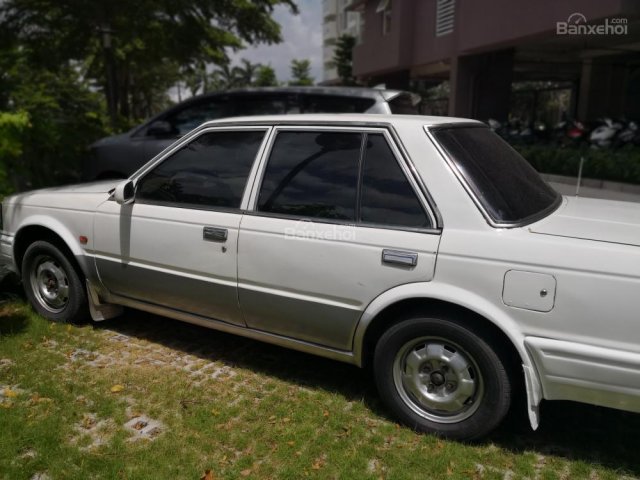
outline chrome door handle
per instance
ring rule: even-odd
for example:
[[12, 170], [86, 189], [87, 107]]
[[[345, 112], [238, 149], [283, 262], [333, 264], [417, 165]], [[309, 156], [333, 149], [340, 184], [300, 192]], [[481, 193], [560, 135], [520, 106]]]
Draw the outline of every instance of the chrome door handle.
[[208, 226], [203, 227], [203, 240], [217, 242], [226, 242], [228, 235], [228, 230], [223, 228]]
[[394, 264], [406, 266], [416, 266], [418, 259], [418, 254], [413, 252], [401, 251], [388, 249], [384, 249], [382, 253], [382, 259], [383, 263]]

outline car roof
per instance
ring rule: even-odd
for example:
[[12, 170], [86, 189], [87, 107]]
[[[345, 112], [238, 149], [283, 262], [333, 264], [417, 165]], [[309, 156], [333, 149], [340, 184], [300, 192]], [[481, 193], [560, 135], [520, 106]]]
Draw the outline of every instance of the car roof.
[[224, 91], [207, 93], [191, 98], [202, 98], [229, 95], [236, 95], [262, 93], [290, 93], [346, 96], [372, 98], [382, 98], [388, 101], [400, 94], [409, 92], [394, 89], [359, 87], [330, 86], [286, 86], [282, 87], [250, 87], [236, 88]]
[[337, 113], [335, 114], [300, 114], [278, 115], [263, 115], [244, 117], [230, 117], [206, 122], [200, 127], [213, 126], [246, 124], [257, 125], [326, 124], [376, 124], [398, 125], [439, 126], [437, 125], [472, 123], [479, 125], [485, 125], [482, 122], [466, 118], [435, 116], [409, 115], [383, 114], [369, 114]]

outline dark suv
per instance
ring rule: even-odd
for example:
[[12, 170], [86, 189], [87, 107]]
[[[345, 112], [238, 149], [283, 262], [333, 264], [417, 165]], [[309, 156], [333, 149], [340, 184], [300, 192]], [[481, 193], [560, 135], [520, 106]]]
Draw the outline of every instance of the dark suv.
[[167, 110], [128, 132], [99, 140], [90, 146], [91, 153], [83, 167], [83, 179], [88, 180], [127, 177], [177, 139], [206, 121], [226, 117], [279, 114], [310, 113], [344, 113], [419, 114], [420, 97], [408, 92], [370, 88], [344, 87], [268, 87], [264, 88], [248, 88], [198, 96], [185, 101]]

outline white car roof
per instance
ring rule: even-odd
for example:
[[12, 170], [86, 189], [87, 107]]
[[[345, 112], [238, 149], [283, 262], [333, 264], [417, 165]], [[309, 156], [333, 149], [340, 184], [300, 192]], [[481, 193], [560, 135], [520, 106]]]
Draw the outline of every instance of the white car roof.
[[259, 124], [264, 123], [265, 125], [283, 123], [355, 123], [364, 124], [368, 123], [400, 125], [407, 125], [411, 124], [421, 126], [433, 126], [456, 123], [467, 123], [471, 122], [483, 125], [480, 121], [470, 119], [453, 117], [410, 115], [378, 114], [302, 114], [280, 115], [264, 115], [245, 117], [232, 117], [205, 122], [202, 126], [215, 126], [221, 124], [239, 124], [244, 123]]

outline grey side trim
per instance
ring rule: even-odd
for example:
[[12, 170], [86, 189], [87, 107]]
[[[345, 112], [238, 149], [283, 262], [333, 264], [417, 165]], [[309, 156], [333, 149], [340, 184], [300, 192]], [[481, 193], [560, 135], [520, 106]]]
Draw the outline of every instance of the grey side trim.
[[300, 340], [340, 350], [347, 350], [351, 347], [353, 334], [358, 321], [362, 313], [357, 307], [344, 304], [333, 304], [306, 298], [296, 298], [278, 293], [266, 292], [248, 285], [239, 285], [238, 292], [244, 318], [248, 327], [280, 335], [294, 337]]
[[75, 259], [83, 272], [85, 276], [90, 282], [94, 283], [99, 280], [97, 274], [94, 257], [92, 255], [88, 255], [75, 255]]
[[114, 303], [193, 324], [241, 336], [295, 350], [355, 365], [356, 361], [352, 352], [334, 349], [303, 341], [254, 329], [237, 326], [216, 320], [171, 309], [111, 294], [109, 300]]
[[146, 264], [137, 264], [96, 256], [96, 264], [104, 284], [112, 294], [162, 306], [172, 309], [177, 309], [207, 318], [218, 318], [230, 323], [244, 325], [237, 301], [237, 284], [235, 278], [226, 278], [200, 275], [196, 277], [183, 274], [175, 270], [156, 269]]

